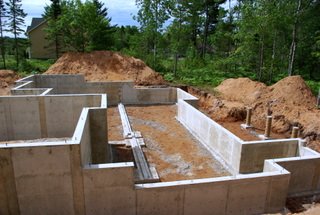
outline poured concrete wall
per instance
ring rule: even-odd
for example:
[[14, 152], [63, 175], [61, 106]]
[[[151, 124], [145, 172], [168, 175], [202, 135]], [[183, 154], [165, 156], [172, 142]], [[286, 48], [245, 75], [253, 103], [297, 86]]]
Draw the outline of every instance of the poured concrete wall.
[[2, 174], [7, 169], [11, 170], [10, 174], [5, 175], [5, 180], [0, 180], [0, 185], [4, 190], [0, 193], [1, 205], [0, 210], [2, 214], [52, 214], [56, 213], [61, 214], [74, 214], [72, 177], [73, 177], [71, 166], [80, 166], [72, 164], [70, 150], [71, 146], [47, 146], [45, 147], [29, 147], [5, 149], [0, 149], [0, 169]]
[[320, 193], [320, 156], [318, 156], [313, 158], [312, 157], [306, 158], [298, 158], [278, 159], [274, 161], [287, 170], [291, 173], [290, 182], [288, 190], [288, 196], [301, 195], [311, 195]]
[[183, 100], [194, 107], [198, 109], [198, 103], [199, 99], [186, 92], [181, 89], [177, 88], [176, 91], [177, 89], [177, 102], [179, 99]]
[[177, 119], [196, 137], [209, 149], [209, 151], [216, 155], [221, 159], [231, 172], [235, 174], [239, 172], [241, 153], [242, 141], [237, 137], [227, 130], [206, 116], [195, 108], [184, 101], [180, 99], [178, 102], [178, 110]]
[[41, 92], [36, 88], [51, 88], [51, 90], [47, 93], [51, 95], [58, 94], [78, 94], [99, 93], [108, 94], [108, 105], [116, 105], [120, 102], [126, 104], [171, 104], [176, 102], [177, 98], [177, 92], [175, 88], [135, 88], [133, 81], [111, 82], [86, 82], [83, 75], [34, 75], [26, 79], [30, 82], [25, 83], [26, 80], [16, 82], [22, 84], [11, 91], [16, 95], [22, 94], [25, 95], [37, 95]]
[[71, 137], [83, 107], [100, 106], [101, 100], [101, 95], [76, 95], [74, 96], [36, 96], [20, 97], [22, 96], [14, 97], [0, 97], [0, 141], [17, 140], [23, 140], [53, 137], [57, 138], [62, 137]]
[[84, 190], [85, 200], [85, 207], [87, 215], [100, 215], [111, 214], [115, 215], [119, 214], [132, 215], [137, 214], [135, 213], [136, 201], [136, 196], [135, 192], [134, 187], [133, 163], [119, 163], [117, 164], [107, 164], [93, 165], [86, 167], [83, 171]]
[[188, 181], [160, 183], [141, 185], [137, 185], [137, 214], [142, 215], [152, 214], [193, 215], [193, 214], [210, 215], [216, 214], [217, 215], [238, 214], [240, 215], [269, 213], [281, 210], [285, 203], [286, 195], [286, 190], [289, 180], [289, 174], [274, 174], [254, 174], [241, 178], [236, 179], [231, 177], [227, 177], [212, 179], [205, 179], [195, 180], [191, 183]]
[[267, 141], [245, 142], [243, 143], [241, 153], [240, 168], [239, 173], [248, 173], [259, 172], [263, 171], [264, 161], [268, 159], [294, 157], [298, 156], [298, 151], [299, 143], [298, 139], [291, 139], [287, 140], [273, 140]]

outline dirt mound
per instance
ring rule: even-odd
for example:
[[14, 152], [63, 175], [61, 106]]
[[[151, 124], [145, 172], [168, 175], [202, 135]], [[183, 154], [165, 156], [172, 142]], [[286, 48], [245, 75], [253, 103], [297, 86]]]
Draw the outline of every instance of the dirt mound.
[[240, 78], [236, 79], [228, 79], [222, 82], [219, 86], [214, 89], [221, 93], [221, 96], [225, 99], [242, 102], [248, 104], [250, 104], [260, 98], [261, 95], [263, 94], [267, 87], [265, 84], [258, 82], [253, 81], [248, 78]]
[[320, 151], [320, 111], [316, 107], [316, 98], [304, 81], [300, 76], [292, 76], [283, 79], [273, 85], [268, 87], [262, 83], [253, 81], [247, 78], [227, 79], [214, 89], [216, 93], [212, 94], [193, 88], [187, 90], [200, 98], [200, 107], [207, 112], [210, 117], [219, 122], [227, 125], [231, 122], [239, 123], [244, 120], [245, 112], [244, 107], [249, 106], [253, 108], [252, 124], [263, 132], [265, 124], [265, 119], [268, 111], [272, 114], [273, 118], [272, 129], [274, 133], [289, 136], [293, 126], [297, 126], [300, 128], [302, 137], [307, 139], [311, 147]]
[[128, 57], [115, 52], [109, 51], [96, 51], [89, 53], [67, 53], [60, 57], [55, 64], [51, 66], [45, 74], [84, 74], [86, 81], [111, 81], [132, 80], [138, 85], [159, 85], [164, 84], [164, 80], [161, 75], [154, 71], [149, 67], [142, 61], [138, 59], [132, 57]]
[[313, 107], [315, 106], [316, 98], [312, 93], [312, 92], [305, 82], [301, 76], [291, 76], [283, 79], [268, 88], [269, 92], [265, 95], [265, 99], [273, 100], [273, 101], [286, 104], [287, 105], [295, 105], [307, 107]]
[[9, 95], [10, 93], [10, 87], [13, 85], [15, 81], [19, 79], [19, 77], [14, 71], [8, 70], [0, 70], [0, 95]]

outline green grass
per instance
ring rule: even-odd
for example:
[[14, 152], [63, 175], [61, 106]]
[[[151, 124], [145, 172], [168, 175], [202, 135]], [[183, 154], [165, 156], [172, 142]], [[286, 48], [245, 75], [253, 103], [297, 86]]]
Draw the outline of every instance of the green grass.
[[[24, 77], [25, 76], [32, 74], [40, 74], [46, 71], [55, 61], [56, 60], [50, 59], [45, 60], [37, 59], [21, 59], [21, 60], [18, 67], [17, 68], [16, 62], [14, 56], [6, 56], [6, 69], [12, 70], [17, 72], [19, 75]], [[0, 62], [0, 69], [4, 69], [3, 67], [3, 63], [1, 60]]]

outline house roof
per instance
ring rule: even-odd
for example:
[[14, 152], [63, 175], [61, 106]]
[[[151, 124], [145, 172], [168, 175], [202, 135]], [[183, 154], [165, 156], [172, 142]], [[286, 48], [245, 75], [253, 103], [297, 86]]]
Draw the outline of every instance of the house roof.
[[26, 32], [28, 33], [33, 30], [46, 21], [45, 18], [32, 18], [32, 20], [31, 25], [27, 27], [27, 31]]

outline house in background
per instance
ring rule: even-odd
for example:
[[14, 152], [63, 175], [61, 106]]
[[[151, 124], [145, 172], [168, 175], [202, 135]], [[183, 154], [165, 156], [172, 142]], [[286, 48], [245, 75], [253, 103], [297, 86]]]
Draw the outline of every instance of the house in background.
[[54, 43], [53, 43], [47, 39], [46, 38], [46, 34], [45, 29], [47, 26], [47, 21], [43, 18], [33, 18], [30, 26], [27, 27], [27, 32], [26, 32], [29, 38], [31, 44], [27, 51], [29, 55], [29, 58], [46, 59], [55, 58], [55, 50]]

